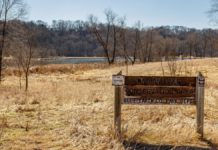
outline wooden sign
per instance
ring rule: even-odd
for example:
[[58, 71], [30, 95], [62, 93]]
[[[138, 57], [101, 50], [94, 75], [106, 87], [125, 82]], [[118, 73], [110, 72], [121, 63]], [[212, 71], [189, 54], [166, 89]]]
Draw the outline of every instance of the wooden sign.
[[197, 131], [203, 138], [204, 106], [204, 91], [205, 79], [200, 72], [197, 77], [171, 77], [149, 76], [130, 76], [114, 75], [112, 78], [112, 83], [115, 87], [115, 110], [114, 121], [115, 131], [120, 138], [121, 136], [121, 104], [129, 104], [138, 105], [136, 104], [143, 105], [141, 104], [148, 105], [197, 105]]
[[169, 77], [151, 76], [125, 76], [125, 85], [139, 85], [156, 86], [187, 86], [196, 87], [196, 77]]
[[131, 104], [174, 104], [195, 105], [196, 103], [195, 97], [196, 95], [196, 77], [162, 77], [156, 76], [158, 77], [150, 76], [152, 77], [146, 76], [125, 76], [124, 95], [124, 100], [121, 102], [124, 104], [130, 104], [129, 100], [131, 99]]

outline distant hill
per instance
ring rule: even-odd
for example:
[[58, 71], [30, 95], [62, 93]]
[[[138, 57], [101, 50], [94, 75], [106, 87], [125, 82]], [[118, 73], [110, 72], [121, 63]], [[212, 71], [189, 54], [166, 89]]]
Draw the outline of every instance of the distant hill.
[[[211, 29], [204, 29], [200, 30], [191, 28], [187, 28], [182, 26], [162, 26], [160, 27], [151, 27], [143, 28], [139, 30], [140, 34], [139, 38], [140, 45], [136, 46], [137, 43], [136, 38], [136, 32], [137, 28], [133, 27], [125, 27], [126, 33], [126, 42], [127, 40], [126, 48], [129, 56], [133, 56], [134, 50], [137, 49], [137, 58], [145, 57], [147, 58], [142, 58], [148, 61], [152, 61], [163, 57], [183, 55], [184, 56], [194, 56], [203, 57], [207, 56], [213, 57], [218, 55], [218, 31]], [[52, 24], [50, 25], [42, 21], [30, 22], [15, 21], [11, 21], [8, 34], [9, 37], [20, 29], [12, 24], [17, 24], [31, 26], [37, 29], [37, 33], [35, 37], [36, 38], [40, 56], [42, 57], [57, 56], [78, 56], [82, 57], [93, 56], [105, 56], [102, 46], [98, 42], [94, 34], [89, 31], [88, 22], [80, 21], [81, 20], [74, 21], [54, 20]], [[116, 56], [123, 56], [121, 41], [119, 32], [121, 28], [117, 25], [117, 51]], [[99, 32], [105, 40], [106, 37], [105, 31], [106, 33], [107, 24], [98, 23]], [[113, 43], [112, 34], [109, 37], [109, 42]]]

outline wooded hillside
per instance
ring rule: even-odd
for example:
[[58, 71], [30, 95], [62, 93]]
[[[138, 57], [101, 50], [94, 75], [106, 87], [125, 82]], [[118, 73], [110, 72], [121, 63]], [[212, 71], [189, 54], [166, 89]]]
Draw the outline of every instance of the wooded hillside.
[[[21, 26], [34, 28], [34, 37], [37, 43], [37, 47], [40, 57], [59, 56], [105, 56], [105, 46], [107, 46], [109, 57], [117, 56], [140, 59], [142, 62], [153, 61], [165, 57], [166, 59], [170, 56], [177, 56], [182, 55], [185, 57], [214, 57], [218, 55], [218, 31], [211, 29], [204, 29], [200, 30], [181, 26], [172, 26], [150, 27], [141, 27], [140, 22], [134, 27], [128, 27], [123, 24], [119, 23], [112, 25], [108, 23], [96, 23], [94, 29], [95, 27], [98, 37], [93, 29], [93, 23], [81, 21], [74, 21], [54, 20], [51, 26], [42, 21], [31, 22], [11, 21], [9, 25], [9, 29], [7, 33], [8, 41], [7, 46], [14, 45], [14, 37], [20, 35]], [[13, 55], [10, 50], [5, 52], [7, 56], [9, 55]], [[101, 43], [107, 40], [108, 37], [108, 43]], [[98, 40], [100, 35], [102, 41]]]

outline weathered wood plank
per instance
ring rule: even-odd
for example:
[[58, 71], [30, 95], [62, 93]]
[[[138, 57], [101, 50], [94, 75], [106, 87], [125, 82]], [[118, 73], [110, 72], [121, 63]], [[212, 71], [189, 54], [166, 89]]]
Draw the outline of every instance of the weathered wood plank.
[[145, 105], [196, 105], [196, 101], [195, 98], [191, 97], [190, 99], [190, 97], [184, 98], [163, 98], [159, 99], [155, 98], [146, 98], [130, 97], [125, 97], [122, 103], [123, 104], [128, 104]]
[[125, 76], [125, 85], [139, 85], [156, 86], [190, 86], [195, 87], [196, 85], [196, 77], [170, 77], [152, 76]]
[[183, 87], [185, 86], [179, 87], [160, 87], [162, 86], [154, 87], [138, 85], [134, 85], [136, 86], [125, 86], [125, 95], [128, 96], [138, 96], [150, 98], [169, 98], [176, 97], [174, 98], [181, 97], [195, 97], [196, 93], [196, 88], [194, 87]]

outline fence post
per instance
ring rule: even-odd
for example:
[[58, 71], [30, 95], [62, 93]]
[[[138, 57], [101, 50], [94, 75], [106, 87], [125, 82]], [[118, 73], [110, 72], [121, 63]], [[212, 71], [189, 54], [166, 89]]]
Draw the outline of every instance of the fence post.
[[203, 134], [204, 126], [204, 95], [205, 79], [203, 75], [202, 75], [200, 71], [196, 79], [196, 94], [197, 110], [197, 133], [199, 133], [203, 139], [204, 132]]

